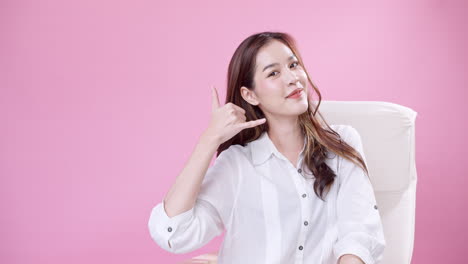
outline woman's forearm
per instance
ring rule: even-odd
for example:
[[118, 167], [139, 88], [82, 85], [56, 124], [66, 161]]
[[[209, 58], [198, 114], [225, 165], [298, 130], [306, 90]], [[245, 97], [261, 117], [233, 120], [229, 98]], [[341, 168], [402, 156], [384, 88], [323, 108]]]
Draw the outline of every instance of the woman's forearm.
[[345, 254], [340, 257], [338, 261], [338, 264], [365, 264], [360, 258], [354, 255], [350, 254]]
[[202, 135], [191, 156], [180, 174], [176, 178], [174, 183], [164, 198], [165, 204], [165, 210], [168, 216], [172, 217], [193, 208], [203, 180], [213, 156], [216, 152], [219, 145], [217, 138], [206, 130]]

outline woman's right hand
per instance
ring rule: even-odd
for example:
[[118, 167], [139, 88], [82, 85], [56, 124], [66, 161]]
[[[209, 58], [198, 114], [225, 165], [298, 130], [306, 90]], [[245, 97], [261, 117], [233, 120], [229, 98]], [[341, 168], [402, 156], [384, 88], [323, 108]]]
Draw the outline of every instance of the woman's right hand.
[[220, 106], [218, 95], [216, 88], [212, 85], [212, 115], [210, 123], [208, 128], [205, 132], [210, 136], [215, 137], [219, 145], [232, 138], [242, 130], [248, 128], [254, 127], [259, 125], [265, 123], [266, 118], [250, 121], [246, 122], [245, 110], [242, 108], [230, 102], [222, 106]]

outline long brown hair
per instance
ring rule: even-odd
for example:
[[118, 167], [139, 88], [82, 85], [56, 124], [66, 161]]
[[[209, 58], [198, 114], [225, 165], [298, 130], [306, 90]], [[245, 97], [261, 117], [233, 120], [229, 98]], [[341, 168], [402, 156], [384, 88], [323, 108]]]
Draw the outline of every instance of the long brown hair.
[[[235, 51], [230, 61], [227, 76], [227, 91], [225, 103], [232, 103], [243, 108], [245, 111], [246, 121], [261, 119], [266, 116], [258, 106], [252, 105], [243, 99], [240, 92], [240, 88], [244, 86], [251, 90], [255, 90], [254, 77], [254, 71], [256, 64], [256, 58], [257, 54], [262, 47], [274, 40], [280, 41], [289, 47], [298, 60], [305, 72], [309, 83], [318, 96], [318, 104], [314, 104], [308, 90], [308, 110], [298, 117], [301, 129], [306, 138], [306, 143], [304, 155], [304, 163], [315, 176], [314, 191], [317, 196], [323, 200], [323, 194], [325, 189], [329, 189], [333, 183], [336, 176], [335, 172], [325, 163], [329, 150], [363, 168], [368, 176], [367, 167], [360, 154], [356, 150], [341, 139], [340, 135], [329, 126], [318, 110], [321, 102], [321, 95], [317, 87], [312, 81], [306, 69], [297, 47], [296, 43], [292, 36], [286, 33], [278, 32], [261, 32], [250, 36], [243, 41]], [[243, 146], [247, 143], [258, 139], [262, 133], [269, 130], [268, 122], [254, 127], [243, 130], [229, 140], [221, 144], [217, 150], [217, 156], [232, 145], [239, 144]]]

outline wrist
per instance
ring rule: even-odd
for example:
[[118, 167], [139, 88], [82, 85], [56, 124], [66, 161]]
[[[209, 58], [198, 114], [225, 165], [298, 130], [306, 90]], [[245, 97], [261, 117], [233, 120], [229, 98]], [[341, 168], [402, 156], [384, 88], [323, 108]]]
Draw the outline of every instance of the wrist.
[[221, 143], [219, 137], [214, 133], [207, 129], [202, 134], [200, 138], [200, 140], [204, 145], [208, 145], [213, 147], [213, 148], [217, 149]]

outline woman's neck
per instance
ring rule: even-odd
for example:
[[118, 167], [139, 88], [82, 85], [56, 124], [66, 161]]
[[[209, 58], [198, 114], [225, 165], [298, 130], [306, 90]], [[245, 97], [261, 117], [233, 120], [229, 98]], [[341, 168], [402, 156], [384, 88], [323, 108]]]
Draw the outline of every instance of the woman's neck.
[[274, 124], [269, 123], [269, 128], [268, 135], [271, 140], [274, 144], [278, 151], [282, 153], [298, 153], [302, 150], [304, 142], [304, 136], [298, 123], [293, 124], [289, 124], [285, 123], [278, 125], [278, 123]]

